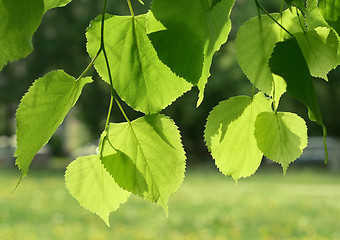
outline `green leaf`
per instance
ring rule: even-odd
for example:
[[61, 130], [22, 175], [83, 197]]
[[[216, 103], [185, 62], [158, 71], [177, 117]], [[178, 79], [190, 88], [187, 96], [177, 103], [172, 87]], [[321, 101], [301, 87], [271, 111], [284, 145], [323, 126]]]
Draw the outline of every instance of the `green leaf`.
[[[256, 17], [249, 20], [241, 26], [237, 33], [237, 37], [235, 42], [236, 46], [236, 57], [241, 68], [248, 78], [254, 85], [256, 87], [265, 93], [269, 95], [271, 94], [273, 85], [273, 77], [268, 64], [271, 55], [276, 43], [282, 39], [291, 37], [271, 19], [266, 15], [261, 15], [261, 17]], [[297, 32], [302, 31], [300, 26], [298, 17], [290, 11], [287, 10], [282, 13], [282, 18], [280, 18], [280, 14], [271, 14], [272, 17], [285, 26], [291, 32]]]
[[42, 16], [43, 16], [44, 4], [42, 0], [0, 0], [0, 67], [0, 71], [8, 62], [23, 58], [32, 52], [33, 49], [31, 40], [34, 33], [40, 24]]
[[62, 7], [66, 5], [72, 1], [73, 0], [44, 0], [44, 12], [45, 12], [53, 8], [60, 7]]
[[314, 86], [306, 61], [295, 38], [293, 38], [285, 41], [277, 43], [269, 62], [270, 67], [272, 72], [282, 77], [286, 81], [287, 85], [287, 91], [290, 95], [294, 97], [303, 103], [308, 108], [309, 112], [309, 118], [313, 121], [317, 122], [319, 125], [323, 126], [323, 121], [318, 104]]
[[118, 186], [110, 175], [105, 169], [100, 160], [98, 155], [91, 155], [78, 158], [68, 165], [65, 175], [65, 179], [66, 185], [71, 195], [78, 201], [80, 205], [101, 217], [108, 226], [110, 226], [109, 219], [109, 213], [119, 208], [120, 204], [126, 202], [131, 193], [123, 190]]
[[273, 91], [271, 95], [273, 98], [274, 109], [277, 109], [280, 101], [281, 96], [286, 92], [287, 85], [284, 79], [281, 77], [277, 75], [273, 74], [273, 78], [274, 82], [273, 87]]
[[234, 97], [222, 102], [211, 111], [208, 117], [204, 137], [209, 150], [210, 150], [217, 166], [223, 174], [230, 175], [236, 180], [242, 177], [247, 177], [253, 174], [259, 167], [263, 155], [258, 148], [254, 135], [254, 128], [255, 120], [258, 114], [264, 111], [271, 111], [270, 107], [271, 101], [267, 100], [260, 92], [252, 98], [245, 96]]
[[202, 102], [204, 94], [205, 85], [210, 74], [210, 68], [214, 53], [219, 50], [222, 44], [226, 42], [231, 28], [230, 15], [231, 9], [234, 4], [234, 0], [225, 0], [213, 1], [199, 0], [195, 1], [187, 0], [178, 0], [168, 1], [156, 0], [152, 2], [151, 11], [155, 18], [165, 26], [166, 30], [150, 34], [150, 37], [160, 59], [172, 69], [177, 74], [186, 78], [190, 83], [197, 84], [200, 91], [198, 105]]
[[[127, 168], [125, 178], [131, 178], [124, 183], [121, 179], [119, 182], [126, 189], [131, 189], [131, 184], [135, 184], [132, 188], [139, 189], [139, 193], [143, 191], [143, 199], [155, 202], [162, 206], [167, 214], [168, 210], [167, 202], [170, 196], [178, 189], [184, 178], [185, 166], [185, 153], [182, 146], [179, 132], [174, 122], [164, 115], [159, 114], [155, 115], [148, 115], [137, 119], [129, 123], [118, 123], [110, 124], [107, 132], [107, 136], [104, 140], [104, 144], [102, 152], [104, 158], [103, 162], [105, 167], [115, 179], [120, 179], [124, 176], [112, 167], [110, 161], [114, 161], [118, 159], [105, 158], [119, 151], [124, 154], [124, 158], [128, 158], [131, 163], [124, 163], [119, 167], [123, 168]], [[139, 173], [142, 174], [147, 184], [147, 189], [144, 188]], [[116, 168], [120, 163], [114, 163]]]
[[265, 156], [274, 161], [281, 164], [285, 173], [290, 163], [297, 159], [302, 154], [303, 150], [307, 145], [307, 127], [305, 122], [302, 118], [295, 114], [287, 112], [262, 112], [257, 116], [255, 124], [255, 132], [254, 134], [259, 148]]
[[112, 146], [116, 153], [112, 154], [106, 156], [101, 158], [101, 160], [106, 169], [114, 179], [115, 181], [121, 188], [141, 197], [143, 197], [143, 193], [147, 191], [147, 185], [146, 181], [144, 177], [137, 167], [133, 160], [127, 155], [120, 150], [116, 149]]
[[[152, 45], [147, 35], [145, 28], [145, 14], [134, 18], [130, 16], [111, 16], [107, 15], [105, 22], [105, 44], [113, 80], [113, 86], [121, 98], [125, 101], [133, 108], [148, 114], [157, 113], [170, 104], [176, 99], [191, 88], [191, 85], [183, 79], [178, 77], [165, 65], [158, 59], [157, 54]], [[90, 56], [94, 58], [100, 46], [100, 38], [101, 16], [93, 21], [87, 31], [87, 50]], [[99, 74], [105, 81], [109, 82], [109, 79], [103, 54], [101, 53], [95, 62], [95, 67]]]
[[29, 166], [33, 158], [40, 148], [45, 145], [62, 122], [69, 111], [74, 105], [78, 99], [85, 84], [92, 82], [91, 78], [83, 78], [78, 81], [61, 70], [57, 70], [49, 73], [43, 77], [36, 80], [22, 99], [16, 114], [17, 126], [17, 149], [15, 153], [16, 158], [16, 163], [24, 176], [27, 174]]
[[340, 1], [338, 0], [319, 0], [318, 2], [318, 6], [320, 10], [320, 11], [324, 18], [328, 23], [331, 26], [339, 33], [340, 33]]
[[306, 1], [302, 0], [285, 0], [285, 1], [290, 8], [293, 5], [297, 7], [304, 12], [306, 11], [305, 5], [304, 2]]
[[307, 0], [307, 4], [306, 19], [305, 17], [307, 28], [310, 30], [312, 30], [318, 27], [329, 27], [328, 23], [326, 22], [321, 13], [319, 7], [318, 9], [318, 4], [317, 0]]
[[337, 66], [337, 58], [338, 40], [336, 34], [329, 28], [323, 27], [319, 27], [315, 29], [310, 31], [308, 31], [294, 34], [295, 37], [299, 45], [308, 66], [311, 76], [322, 78], [328, 81], [327, 74], [328, 72], [333, 69]]

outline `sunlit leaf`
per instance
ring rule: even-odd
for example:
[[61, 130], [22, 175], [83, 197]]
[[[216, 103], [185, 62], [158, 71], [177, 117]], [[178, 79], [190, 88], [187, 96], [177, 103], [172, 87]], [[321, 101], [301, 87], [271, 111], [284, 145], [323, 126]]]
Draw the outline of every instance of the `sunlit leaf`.
[[219, 50], [222, 44], [226, 42], [231, 28], [230, 15], [231, 9], [234, 4], [234, 0], [223, 0], [213, 1], [199, 0], [195, 1], [187, 0], [178, 0], [168, 1], [156, 0], [152, 2], [151, 11], [155, 18], [165, 26], [166, 30], [150, 34], [150, 37], [160, 59], [172, 69], [177, 74], [187, 79], [190, 83], [197, 84], [200, 91], [198, 105], [202, 102], [204, 94], [205, 85], [210, 74], [210, 67], [214, 53]]
[[[249, 20], [241, 26], [237, 33], [237, 37], [235, 42], [236, 46], [236, 57], [241, 68], [248, 78], [254, 85], [256, 87], [267, 94], [270, 95], [272, 91], [273, 77], [268, 64], [271, 55], [276, 43], [281, 40], [290, 37], [285, 31], [266, 15], [261, 15], [261, 17], [256, 17]], [[282, 13], [282, 19], [279, 14], [271, 14], [271, 16], [285, 26], [291, 33], [302, 31], [301, 27], [299, 25], [299, 18], [289, 10], [287, 10]]]
[[65, 179], [66, 185], [71, 195], [78, 201], [80, 205], [101, 217], [108, 226], [110, 226], [109, 219], [109, 213], [119, 208], [120, 204], [126, 202], [131, 193], [123, 190], [118, 186], [110, 175], [105, 169], [100, 160], [98, 155], [91, 155], [89, 156], [80, 157], [70, 163], [65, 174]]
[[338, 39], [336, 35], [330, 28], [322, 27], [315, 28], [317, 29], [304, 32], [294, 34], [295, 38], [296, 38], [305, 59], [309, 69], [311, 75], [315, 77], [319, 77], [328, 80], [327, 75], [328, 72], [333, 69], [337, 66], [337, 59]]
[[242, 96], [234, 97], [222, 102], [212, 110], [208, 117], [205, 132], [205, 140], [217, 166], [223, 174], [230, 175], [236, 180], [242, 177], [247, 177], [253, 174], [259, 167], [263, 155], [258, 148], [254, 135], [254, 128], [255, 120], [258, 114], [264, 111], [270, 111], [270, 101], [265, 98], [262, 93], [258, 93], [253, 99], [247, 96]]
[[[170, 104], [180, 96], [191, 88], [191, 84], [175, 75], [170, 69], [159, 60], [157, 54], [148, 37], [145, 28], [145, 14], [134, 18], [130, 16], [108, 16], [105, 21], [105, 44], [113, 80], [113, 86], [123, 100], [132, 107], [147, 114], [157, 113]], [[100, 46], [101, 16], [92, 21], [86, 35], [88, 40], [87, 47], [90, 56], [93, 58], [96, 54]], [[99, 74], [105, 81], [109, 82], [108, 72], [102, 52], [95, 62], [95, 67]]]
[[290, 39], [282, 42], [277, 43], [269, 62], [270, 67], [272, 72], [282, 77], [286, 81], [287, 85], [287, 92], [292, 96], [301, 101], [309, 110], [309, 118], [314, 121], [323, 126], [322, 116], [321, 115], [317, 99], [313, 82], [305, 59], [295, 38]]
[[40, 148], [45, 145], [62, 122], [69, 111], [77, 101], [85, 84], [92, 82], [91, 78], [83, 78], [78, 81], [61, 70], [53, 71], [41, 78], [36, 80], [22, 99], [18, 109], [16, 118], [17, 124], [17, 149], [15, 153], [16, 158], [16, 163], [24, 176], [26, 175], [30, 164], [33, 158]]
[[[182, 146], [179, 132], [174, 122], [164, 115], [156, 114], [158, 115], [150, 115], [139, 118], [129, 123], [111, 123], [107, 131], [107, 136], [104, 141], [103, 154], [104, 160], [103, 162], [106, 168], [115, 179], [121, 179], [119, 182], [125, 189], [130, 188], [136, 189], [140, 192], [144, 190], [142, 198], [157, 203], [163, 207], [167, 214], [168, 208], [167, 202], [170, 196], [178, 189], [184, 178], [185, 166], [185, 153]], [[112, 154], [117, 154], [117, 152], [122, 152], [119, 154], [124, 154], [124, 158], [129, 159], [130, 163], [125, 163], [121, 165], [118, 163], [111, 164], [110, 161], [115, 161], [118, 159], [111, 159]], [[125, 177], [131, 179], [123, 182], [121, 173], [111, 167], [119, 167], [123, 168], [127, 168]], [[147, 189], [145, 189], [140, 179], [139, 173], [141, 173], [147, 184]]]
[[281, 164], [285, 173], [290, 163], [297, 159], [301, 155], [303, 150], [307, 145], [307, 127], [304, 120], [296, 114], [287, 112], [262, 112], [257, 116], [255, 124], [255, 137], [259, 148], [265, 156], [272, 160]]

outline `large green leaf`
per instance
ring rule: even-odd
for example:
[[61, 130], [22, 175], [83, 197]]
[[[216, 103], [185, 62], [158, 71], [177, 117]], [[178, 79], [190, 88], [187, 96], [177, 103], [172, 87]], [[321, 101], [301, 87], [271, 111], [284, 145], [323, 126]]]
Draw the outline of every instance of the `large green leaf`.
[[71, 195], [78, 201], [80, 205], [101, 217], [108, 226], [110, 226], [109, 219], [109, 213], [119, 208], [120, 204], [126, 202], [131, 193], [123, 190], [118, 186], [110, 175], [105, 169], [100, 160], [98, 155], [91, 155], [89, 156], [80, 157], [70, 163], [65, 174], [65, 179], [66, 185]]
[[[256, 17], [249, 20], [241, 26], [237, 33], [237, 37], [235, 42], [236, 46], [236, 57], [241, 68], [251, 82], [259, 89], [269, 95], [271, 95], [272, 89], [273, 77], [268, 64], [271, 55], [276, 43], [281, 40], [289, 37], [291, 37], [267, 15], [261, 15], [261, 17]], [[290, 11], [287, 10], [282, 13], [282, 19], [279, 14], [271, 14], [271, 16], [285, 26], [291, 32], [297, 32], [302, 31], [300, 26], [298, 17]]]
[[0, 71], [8, 62], [23, 58], [32, 52], [33, 49], [31, 39], [34, 33], [40, 24], [44, 9], [44, 5], [43, 0], [0, 0]]
[[[105, 22], [105, 44], [113, 80], [113, 86], [118, 93], [120, 97], [136, 110], [142, 111], [147, 114], [157, 113], [170, 104], [176, 99], [191, 88], [191, 84], [175, 75], [170, 69], [159, 60], [157, 54], [148, 37], [145, 28], [145, 14], [135, 18], [130, 16], [111, 16], [107, 15]], [[88, 54], [93, 58], [96, 54], [100, 46], [101, 16], [91, 22], [86, 35], [88, 40], [87, 45]], [[109, 82], [108, 74], [103, 54], [102, 52], [95, 62], [95, 67], [99, 74], [105, 81]]]
[[287, 112], [262, 112], [257, 116], [255, 124], [255, 132], [254, 134], [259, 148], [265, 156], [272, 160], [281, 164], [285, 173], [290, 163], [297, 159], [301, 155], [303, 150], [307, 145], [307, 127], [305, 122], [302, 118], [295, 114]]
[[231, 28], [230, 15], [231, 9], [234, 4], [234, 0], [222, 0], [218, 1], [208, 0], [176, 0], [170, 1], [156, 0], [152, 2], [151, 11], [155, 18], [165, 26], [166, 30], [155, 32], [149, 35], [160, 59], [179, 75], [185, 77], [190, 83], [197, 84], [200, 91], [198, 105], [202, 102], [204, 94], [205, 85], [210, 74], [210, 67], [214, 53], [219, 50], [222, 44], [226, 42]]
[[83, 78], [78, 81], [61, 70], [53, 71], [41, 78], [36, 80], [22, 99], [18, 109], [16, 117], [17, 123], [17, 149], [15, 153], [16, 158], [16, 163], [21, 170], [24, 176], [27, 174], [29, 166], [33, 158], [40, 148], [47, 143], [57, 128], [62, 122], [69, 111], [77, 101], [85, 84], [92, 82], [91, 78]]
[[223, 174], [230, 175], [236, 180], [242, 177], [247, 177], [254, 173], [259, 167], [263, 155], [258, 148], [254, 135], [254, 126], [257, 115], [262, 112], [271, 110], [270, 106], [271, 102], [264, 97], [262, 93], [259, 93], [252, 98], [245, 96], [234, 97], [222, 102], [212, 110], [208, 117], [204, 136], [209, 150], [210, 150], [217, 166]]
[[[164, 115], [156, 114], [158, 115], [148, 115], [137, 119], [130, 123], [110, 124], [107, 133], [107, 137], [105, 138], [102, 153], [104, 158], [102, 161], [105, 167], [108, 171], [121, 186], [126, 189], [131, 188], [131, 184], [135, 184], [134, 189], [138, 189], [137, 193], [143, 192], [143, 198], [150, 201], [156, 202], [163, 207], [167, 214], [168, 208], [167, 203], [170, 196], [178, 189], [184, 178], [185, 166], [185, 153], [182, 146], [179, 132], [174, 122]], [[130, 163], [110, 163], [110, 161], [117, 161], [117, 158], [127, 158]], [[145, 179], [147, 186], [147, 190], [143, 185], [143, 181], [140, 180], [140, 172]], [[124, 172], [126, 175], [114, 169], [116, 167], [125, 168]], [[119, 156], [112, 158], [112, 155], [117, 155], [117, 152], [125, 157]], [[124, 182], [123, 177], [132, 179]]]
[[300, 49], [300, 47], [295, 37], [282, 42], [277, 43], [269, 62], [270, 67], [272, 72], [282, 77], [286, 81], [287, 85], [287, 92], [292, 96], [296, 98], [306, 105], [309, 110], [309, 118], [314, 121], [323, 126], [323, 121], [318, 104], [314, 86], [306, 61]]
[[315, 77], [319, 77], [328, 80], [327, 75], [328, 72], [333, 69], [337, 66], [337, 59], [338, 39], [335, 33], [329, 28], [323, 27], [319, 27], [309, 31], [294, 34], [295, 38], [296, 38], [305, 59], [309, 69], [311, 75]]

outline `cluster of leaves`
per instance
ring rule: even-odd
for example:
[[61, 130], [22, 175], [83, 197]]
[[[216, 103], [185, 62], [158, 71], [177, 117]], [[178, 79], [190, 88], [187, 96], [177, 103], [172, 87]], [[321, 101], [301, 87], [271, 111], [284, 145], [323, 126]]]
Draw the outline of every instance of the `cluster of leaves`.
[[[46, 144], [78, 99], [84, 86], [92, 81], [90, 77], [83, 77], [93, 65], [103, 80], [109, 84], [112, 94], [106, 125], [100, 139], [97, 155], [79, 157], [68, 166], [65, 176], [67, 188], [82, 206], [97, 214], [109, 225], [109, 213], [116, 210], [132, 193], [146, 200], [158, 203], [168, 212], [167, 200], [178, 189], [184, 178], [186, 158], [178, 128], [170, 118], [160, 113], [165, 108], [195, 85], [199, 90], [197, 106], [203, 101], [205, 86], [210, 75], [210, 68], [213, 56], [227, 40], [231, 28], [230, 15], [235, 0], [202, 0], [198, 1], [180, 0], [154, 0], [147, 14], [135, 16], [129, 0], [126, 0], [132, 16], [113, 16], [105, 13], [106, 4], [105, 0], [102, 14], [92, 21], [86, 33], [88, 54], [93, 60], [77, 80], [61, 70], [54, 71], [35, 81], [23, 98], [17, 111], [17, 138], [16, 163], [24, 177], [34, 156], [42, 146]], [[340, 4], [339, 0], [308, 0], [306, 4], [301, 0], [286, 1], [290, 9], [276, 13], [270, 14], [255, 0], [260, 15], [246, 22], [238, 31], [236, 42], [237, 59], [241, 68], [254, 86], [252, 96], [237, 96], [222, 102], [212, 110], [208, 118], [204, 135], [207, 146], [221, 172], [237, 180], [251, 175], [258, 169], [263, 155], [281, 164], [285, 172], [289, 164], [301, 155], [307, 144], [307, 129], [305, 121], [294, 113], [277, 111], [281, 96], [286, 92], [301, 101], [309, 109], [309, 118], [323, 127], [325, 136], [326, 132], [319, 109], [312, 78], [327, 78], [327, 73], [339, 64], [339, 24]], [[70, 0], [51, 1], [0, 0], [0, 19], [2, 23], [0, 34], [0, 69], [10, 61], [25, 57], [32, 51], [31, 38], [40, 23], [42, 15], [49, 9], [66, 5]], [[120, 105], [117, 95], [131, 107], [146, 115], [133, 121], [129, 120]], [[122, 123], [108, 123], [113, 102], [117, 103], [127, 121]]]

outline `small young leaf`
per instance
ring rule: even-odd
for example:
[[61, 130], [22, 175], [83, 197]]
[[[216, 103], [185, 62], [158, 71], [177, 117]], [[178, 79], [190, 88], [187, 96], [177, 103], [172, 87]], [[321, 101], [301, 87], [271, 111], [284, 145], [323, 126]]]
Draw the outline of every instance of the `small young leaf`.
[[0, 52], [1, 50], [0, 59], [0, 71], [8, 62], [23, 58], [32, 52], [33, 49], [31, 40], [33, 35], [40, 23], [43, 15], [44, 5], [43, 0], [0, 0]]
[[208, 117], [204, 136], [209, 150], [210, 150], [217, 166], [223, 174], [230, 175], [236, 180], [242, 177], [247, 177], [254, 173], [259, 167], [263, 155], [258, 148], [256, 142], [254, 135], [254, 128], [255, 120], [258, 114], [264, 111], [270, 111], [270, 101], [265, 98], [260, 92], [252, 98], [245, 96], [234, 97], [222, 102], [212, 110]]
[[[107, 14], [105, 22], [105, 45], [113, 80], [113, 86], [121, 98], [125, 101], [133, 108], [148, 114], [159, 112], [192, 87], [189, 83], [175, 75], [170, 69], [159, 60], [157, 54], [150, 41], [147, 35], [145, 27], [145, 14], [134, 18], [130, 16], [111, 16]], [[101, 16], [91, 22], [91, 26], [87, 29], [87, 50], [92, 59], [97, 52], [100, 46]], [[95, 67], [99, 74], [105, 81], [109, 82], [108, 72], [102, 52], [95, 62]]]
[[259, 148], [265, 156], [274, 161], [281, 164], [285, 173], [290, 163], [297, 159], [301, 155], [303, 150], [307, 145], [307, 127], [305, 122], [302, 118], [295, 114], [287, 112], [262, 112], [257, 116], [255, 124], [255, 132], [254, 134]]
[[[120, 179], [119, 182], [125, 189], [132, 189], [138, 193], [143, 193], [143, 198], [152, 202], [156, 202], [163, 207], [167, 214], [168, 208], [167, 203], [170, 196], [178, 189], [184, 178], [185, 166], [185, 153], [182, 146], [179, 132], [176, 125], [168, 117], [158, 114], [156, 115], [148, 115], [128, 123], [110, 124], [107, 132], [107, 136], [104, 140], [102, 152], [103, 157], [102, 160], [106, 168], [115, 179]], [[112, 161], [118, 160], [111, 158], [112, 154], [116, 154], [118, 150], [131, 163], [122, 163], [123, 159], [116, 163], [114, 163], [115, 167], [125, 168], [126, 177], [131, 179], [124, 182], [121, 178], [123, 177], [121, 173], [116, 170], [112, 169]], [[140, 174], [141, 173], [147, 184], [147, 190], [143, 185]]]
[[126, 202], [131, 193], [123, 190], [118, 186], [110, 175], [105, 169], [100, 160], [98, 155], [91, 155], [78, 158], [68, 165], [65, 175], [65, 179], [66, 185], [71, 195], [78, 201], [80, 205], [101, 217], [106, 224], [110, 227], [109, 218], [109, 213], [119, 208], [120, 204]]
[[333, 69], [337, 66], [337, 59], [338, 39], [336, 35], [330, 28], [322, 27], [315, 28], [317, 29], [304, 32], [294, 34], [295, 38], [296, 38], [305, 59], [309, 69], [311, 75], [315, 77], [319, 77], [328, 80], [327, 75], [328, 72]]
[[74, 105], [78, 99], [85, 84], [92, 82], [91, 78], [83, 78], [78, 81], [61, 70], [54, 71], [35, 81], [26, 94], [22, 99], [18, 109], [16, 118], [17, 122], [17, 149], [15, 153], [16, 158], [16, 163], [24, 176], [27, 174], [29, 166], [33, 158], [40, 148], [47, 143], [60, 124], [61, 124], [68, 112]]
[[272, 72], [282, 77], [286, 81], [287, 85], [287, 92], [292, 96], [296, 98], [302, 102], [309, 110], [309, 118], [313, 121], [317, 122], [319, 125], [323, 126], [323, 122], [318, 103], [313, 82], [305, 59], [295, 38], [292, 38], [282, 42], [277, 43], [269, 62], [270, 67]]

